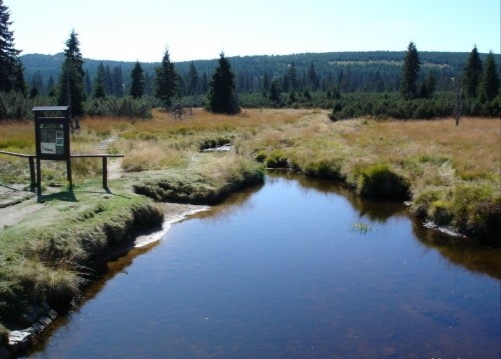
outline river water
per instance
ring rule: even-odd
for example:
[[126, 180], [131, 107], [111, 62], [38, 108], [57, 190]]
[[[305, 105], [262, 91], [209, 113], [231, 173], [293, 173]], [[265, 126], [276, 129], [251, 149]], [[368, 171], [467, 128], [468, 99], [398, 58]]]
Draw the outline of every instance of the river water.
[[80, 305], [61, 319], [42, 339], [30, 357], [35, 358], [483, 358], [499, 358], [501, 353], [500, 251], [449, 244], [448, 240], [411, 219], [402, 205], [365, 202], [338, 186], [297, 176], [268, 176], [265, 185], [233, 196], [229, 201], [174, 225], [159, 242], [132, 251], [108, 264], [108, 271], [86, 293]]

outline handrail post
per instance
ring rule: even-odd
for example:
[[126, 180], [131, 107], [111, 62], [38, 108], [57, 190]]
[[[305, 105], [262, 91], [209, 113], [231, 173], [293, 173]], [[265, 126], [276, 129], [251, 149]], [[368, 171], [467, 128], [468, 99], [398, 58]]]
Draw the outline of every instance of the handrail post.
[[103, 182], [103, 188], [108, 188], [107, 181], [107, 156], [105, 155], [102, 156], [102, 160]]
[[29, 159], [30, 177], [30, 186], [32, 190], [35, 188], [36, 184], [35, 173], [35, 169], [34, 158], [35, 157], [31, 156], [27, 159]]

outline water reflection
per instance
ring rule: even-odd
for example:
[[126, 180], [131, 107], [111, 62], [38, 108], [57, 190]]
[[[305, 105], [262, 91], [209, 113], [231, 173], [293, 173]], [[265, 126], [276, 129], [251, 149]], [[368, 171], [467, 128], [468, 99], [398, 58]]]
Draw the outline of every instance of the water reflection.
[[467, 238], [451, 236], [440, 232], [436, 230], [424, 228], [423, 224], [416, 219], [413, 219], [413, 226], [414, 234], [422, 244], [439, 252], [442, 256], [455, 265], [460, 266], [474, 272], [482, 273], [501, 280], [501, 248], [497, 247], [492, 248], [482, 244], [472, 241]]
[[[397, 216], [408, 218], [412, 221], [414, 234], [421, 244], [437, 251], [446, 259], [452, 263], [474, 272], [485, 274], [501, 280], [501, 248], [491, 248], [462, 237], [451, 236], [433, 229], [425, 228], [420, 220], [410, 216], [407, 207], [402, 203], [393, 203], [363, 199], [341, 183], [335, 184], [331, 181], [321, 180], [299, 175], [289, 171], [276, 171], [270, 173], [268, 177], [271, 181], [283, 178], [298, 182], [301, 186], [301, 192], [315, 191], [327, 194], [336, 194], [344, 197], [359, 214], [360, 218], [376, 222], [385, 223], [388, 219]], [[365, 233], [364, 229], [358, 232]], [[356, 222], [354, 227], [360, 223]]]
[[[123, 257], [110, 264], [110, 274], [91, 289], [87, 301], [73, 313], [36, 357], [85, 358], [187, 357], [257, 358], [296, 357], [300, 358], [463, 357], [498, 358], [500, 353], [499, 284], [497, 280], [465, 270], [474, 252], [477, 259], [486, 253], [472, 249], [462, 253], [451, 247], [444, 254], [425, 240], [430, 231], [410, 221], [403, 206], [393, 203], [377, 214], [377, 203], [362, 201], [325, 181], [311, 181], [301, 176], [283, 177], [271, 175], [264, 186], [234, 196], [228, 201], [171, 228], [162, 241], [152, 248]], [[353, 223], [366, 223], [372, 229], [363, 234], [353, 230]]]
[[352, 207], [357, 210], [361, 218], [366, 218], [373, 221], [385, 223], [388, 218], [399, 215], [406, 216], [406, 207], [401, 203], [393, 202], [386, 202], [363, 199], [359, 196], [351, 189], [346, 187], [342, 182], [336, 183], [326, 180], [312, 178], [305, 176], [296, 174], [290, 171], [277, 170], [270, 172], [268, 178], [272, 180], [275, 179], [286, 178], [295, 181], [300, 184], [300, 190], [305, 192], [312, 191], [323, 193], [327, 195], [332, 194], [336, 194], [343, 197], [348, 200]]

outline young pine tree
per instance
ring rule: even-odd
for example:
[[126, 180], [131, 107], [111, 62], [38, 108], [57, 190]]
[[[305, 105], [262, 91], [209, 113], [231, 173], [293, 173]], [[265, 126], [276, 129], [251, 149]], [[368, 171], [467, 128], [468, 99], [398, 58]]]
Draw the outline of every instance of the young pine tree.
[[236, 90], [234, 73], [232, 72], [230, 62], [225, 58], [224, 53], [221, 53], [217, 68], [216, 69], [209, 86], [209, 99], [208, 110], [214, 113], [222, 113], [232, 115], [236, 114], [240, 112]]

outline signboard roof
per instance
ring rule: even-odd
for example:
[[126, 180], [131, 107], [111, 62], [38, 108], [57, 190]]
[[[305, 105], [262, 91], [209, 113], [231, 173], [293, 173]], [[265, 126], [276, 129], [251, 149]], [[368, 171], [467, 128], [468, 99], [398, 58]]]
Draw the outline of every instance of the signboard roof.
[[33, 107], [32, 111], [65, 111], [69, 109], [69, 106], [37, 106]]

